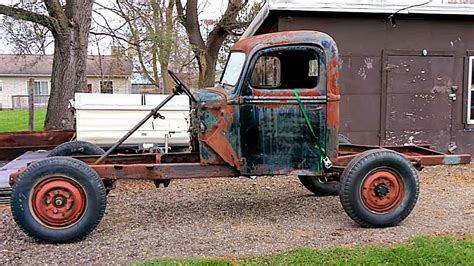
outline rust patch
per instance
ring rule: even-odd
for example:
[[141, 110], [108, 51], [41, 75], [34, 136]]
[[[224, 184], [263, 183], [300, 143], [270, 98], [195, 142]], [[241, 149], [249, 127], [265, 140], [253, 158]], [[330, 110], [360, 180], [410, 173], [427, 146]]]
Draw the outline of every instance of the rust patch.
[[75, 131], [41, 131], [37, 132], [18, 132], [0, 133], [0, 160], [11, 160], [28, 151], [43, 150], [51, 149], [72, 139], [74, 135]]
[[308, 31], [300, 30], [302, 31], [297, 31], [279, 32], [249, 37], [239, 41], [230, 49], [233, 51], [242, 51], [246, 53], [251, 53], [254, 49], [258, 49], [258, 47], [264, 47], [275, 46], [298, 43], [299, 44], [312, 44], [316, 43], [321, 40], [330, 37], [326, 34], [321, 32], [312, 31]]
[[[211, 110], [211, 112], [217, 119], [211, 130], [206, 132], [201, 136], [200, 141], [206, 144], [210, 148], [218, 155], [219, 155], [224, 162], [232, 166], [236, 167], [237, 170], [240, 170], [240, 163], [239, 158], [237, 154], [225, 136], [228, 129], [228, 123], [233, 123], [233, 109], [231, 106], [227, 108], [223, 108], [215, 110]], [[213, 161], [207, 161], [211, 163]], [[219, 163], [216, 160], [215, 163]]]

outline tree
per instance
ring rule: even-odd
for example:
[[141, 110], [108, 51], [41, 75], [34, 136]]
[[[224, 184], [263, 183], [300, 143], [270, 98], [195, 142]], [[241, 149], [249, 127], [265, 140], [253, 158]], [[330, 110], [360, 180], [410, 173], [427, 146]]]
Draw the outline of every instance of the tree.
[[54, 54], [50, 96], [45, 123], [45, 130], [62, 129], [72, 129], [74, 125], [74, 121], [72, 113], [68, 110], [69, 100], [73, 98], [74, 92], [87, 90], [86, 72], [87, 52], [89, 32], [91, 23], [92, 9], [95, 0], [43, 0], [44, 8], [47, 12], [43, 14], [25, 9], [20, 7], [0, 4], [0, 14], [2, 14], [16, 19], [28, 21], [38, 24], [46, 28], [51, 32], [54, 39]]
[[[18, 20], [11, 17], [4, 16], [4, 17], [0, 19], [0, 29], [2, 30], [2, 34], [6, 42], [11, 46], [14, 53], [17, 54], [39, 54], [46, 55], [46, 49], [54, 42], [50, 31], [45, 27], [39, 24], [21, 20]], [[40, 5], [36, 4], [28, 7], [29, 10], [41, 11]]]
[[214, 27], [209, 33], [206, 40], [204, 39], [200, 29], [200, 25], [198, 15], [198, 0], [187, 0], [185, 6], [182, 5], [181, 0], [175, 0], [179, 20], [186, 30], [192, 49], [198, 62], [199, 70], [199, 87], [208, 87], [214, 85], [216, 70], [216, 66], [220, 49], [228, 36], [235, 33], [234, 31], [242, 28], [249, 24], [249, 21], [237, 21], [239, 12], [246, 6], [249, 0], [228, 0], [227, 8], [219, 20], [216, 21]]
[[[151, 83], [158, 87], [160, 86], [160, 76], [163, 80], [164, 93], [170, 93], [173, 87], [173, 85], [167, 72], [170, 62], [170, 58], [173, 48], [176, 43], [174, 7], [174, 0], [146, 0], [142, 1], [130, 0], [116, 0], [115, 4], [109, 5], [96, 4], [101, 7], [94, 12], [103, 19], [95, 22], [98, 32], [93, 31], [92, 34], [97, 35], [104, 35], [112, 37], [114, 41], [126, 50], [129, 50], [129, 54], [136, 58], [136, 67]], [[119, 23], [109, 23], [109, 18], [105, 17], [102, 11], [106, 11], [111, 12], [119, 17]]]

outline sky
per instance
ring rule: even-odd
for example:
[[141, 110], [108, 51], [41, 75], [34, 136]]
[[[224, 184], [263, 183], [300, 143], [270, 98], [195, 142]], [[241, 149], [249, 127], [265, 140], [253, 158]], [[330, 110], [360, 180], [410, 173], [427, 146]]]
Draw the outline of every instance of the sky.
[[[225, 10], [227, 6], [227, 0], [199, 0], [199, 7], [201, 11], [200, 15], [200, 19], [217, 19]], [[11, 49], [9, 46], [0, 34], [0, 53], [11, 53]], [[9, 5], [13, 3], [17, 3], [21, 0], [0, 0], [0, 4]], [[94, 54], [97, 54], [97, 49], [93, 47], [90, 52]], [[103, 0], [96, 0], [96, 2], [102, 3], [106, 3], [109, 1]], [[51, 44], [48, 53], [53, 53], [53, 49]], [[109, 53], [109, 51], [101, 51], [101, 53]], [[39, 1], [37, 0], [28, 0], [31, 1]], [[182, 1], [183, 3], [186, 1]]]

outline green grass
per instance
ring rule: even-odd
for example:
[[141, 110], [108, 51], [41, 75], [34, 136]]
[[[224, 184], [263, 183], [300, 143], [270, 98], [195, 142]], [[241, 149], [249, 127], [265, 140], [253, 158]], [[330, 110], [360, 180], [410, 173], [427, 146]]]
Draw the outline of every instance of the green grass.
[[374, 265], [450, 265], [454, 264], [463, 265], [474, 265], [474, 236], [461, 238], [447, 237], [417, 237], [405, 243], [385, 246], [375, 246], [367, 245], [350, 248], [332, 248], [319, 250], [315, 249], [303, 248], [296, 249], [291, 251], [269, 256], [243, 259], [160, 259], [148, 261], [143, 264], [148, 265], [290, 265], [307, 265], [314, 264], [337, 265], [355, 264]]
[[[28, 131], [28, 111], [12, 111], [2, 110], [0, 113], [0, 132]], [[34, 127], [35, 131], [42, 130], [44, 125], [44, 121], [46, 113], [46, 110], [36, 110], [34, 117]]]

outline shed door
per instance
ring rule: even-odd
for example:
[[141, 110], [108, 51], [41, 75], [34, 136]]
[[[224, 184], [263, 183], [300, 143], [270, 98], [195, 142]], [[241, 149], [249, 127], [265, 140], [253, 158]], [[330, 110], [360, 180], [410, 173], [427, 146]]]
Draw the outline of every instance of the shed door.
[[384, 145], [431, 144], [435, 148], [442, 151], [446, 151], [451, 141], [452, 105], [449, 96], [453, 89], [454, 63], [454, 56], [407, 56], [391, 55], [387, 57], [386, 71], [386, 94], [385, 132], [383, 141]]

